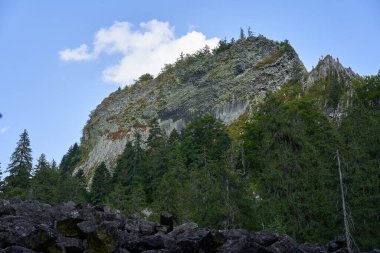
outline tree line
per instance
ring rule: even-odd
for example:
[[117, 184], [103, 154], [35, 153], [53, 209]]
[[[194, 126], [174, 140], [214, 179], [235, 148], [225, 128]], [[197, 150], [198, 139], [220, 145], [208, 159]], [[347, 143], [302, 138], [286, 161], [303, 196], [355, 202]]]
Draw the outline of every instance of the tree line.
[[106, 204], [128, 215], [137, 213], [150, 219], [157, 219], [157, 215], [164, 210], [173, 213], [177, 224], [190, 221], [215, 228], [244, 228], [252, 230], [273, 230], [291, 235], [299, 241], [320, 242], [329, 240], [338, 234], [343, 234], [343, 223], [336, 152], [338, 149], [342, 164], [345, 195], [352, 223], [351, 233], [357, 245], [363, 250], [380, 244], [380, 214], [380, 92], [380, 75], [360, 79], [354, 82], [354, 93], [351, 106], [347, 108], [340, 122], [329, 120], [322, 112], [319, 101], [303, 92], [299, 83], [294, 83], [268, 96], [248, 121], [241, 124], [243, 134], [232, 138], [228, 128], [220, 121], [209, 115], [195, 117], [181, 132], [174, 131], [168, 136], [164, 134], [157, 121], [152, 120], [149, 136], [145, 142], [137, 132], [133, 142], [128, 143], [113, 168], [107, 168], [103, 162], [95, 170], [89, 191], [85, 190], [86, 183], [82, 171], [71, 177], [73, 170], [82, 158], [80, 147], [76, 144], [71, 147], [58, 166], [54, 163], [48, 163], [42, 154], [37, 163], [33, 168], [29, 141], [26, 130], [21, 136], [7, 169], [9, 174], [4, 180], [1, 187], [3, 196], [7, 198], [16, 197], [27, 199], [34, 199], [53, 204], [69, 200], [99, 204]]

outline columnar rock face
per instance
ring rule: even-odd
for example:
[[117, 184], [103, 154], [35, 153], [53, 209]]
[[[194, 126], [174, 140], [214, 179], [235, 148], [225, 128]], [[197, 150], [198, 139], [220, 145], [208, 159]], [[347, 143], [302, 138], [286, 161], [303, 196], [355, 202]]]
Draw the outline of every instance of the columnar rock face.
[[[172, 228], [171, 214], [163, 213], [160, 223], [142, 220], [137, 217], [127, 218], [103, 206], [92, 206], [77, 204], [70, 202], [56, 206], [52, 206], [36, 202], [14, 200], [10, 202], [6, 201], [0, 201], [0, 253], [14, 253], [18, 252], [25, 253], [43, 252], [78, 253], [82, 252], [91, 253], [102, 253], [106, 252], [123, 253], [135, 253], [139, 252], [152, 253], [169, 253], [173, 252], [192, 253], [202, 252], [207, 253], [217, 252], [226, 253], [244, 253], [251, 252], [274, 253], [313, 253], [348, 252], [345, 246], [345, 241], [343, 237], [339, 236], [327, 244], [297, 244], [294, 239], [288, 236], [281, 236], [274, 232], [261, 232], [251, 233], [243, 229], [217, 230], [200, 228], [194, 223], [188, 223]], [[379, 251], [373, 250], [374, 253]]]
[[359, 78], [361, 77], [350, 68], [346, 68], [340, 63], [338, 59], [334, 59], [331, 55], [328, 55], [318, 61], [317, 66], [310, 71], [303, 83], [303, 88], [306, 90], [310, 88], [319, 91], [313, 93], [315, 100], [320, 99], [320, 106], [325, 115], [339, 122], [345, 110], [351, 103], [354, 90], [352, 82], [355, 78]]
[[276, 91], [291, 80], [294, 75], [294, 66], [298, 66], [298, 72], [307, 73], [297, 54], [289, 44], [272, 41], [260, 36], [238, 40], [223, 51], [213, 53], [205, 49], [193, 56], [188, 56], [178, 60], [174, 65], [166, 66], [161, 73], [154, 79], [146, 75], [141, 77], [134, 85], [118, 90], [105, 99], [91, 114], [88, 122], [84, 128], [81, 146], [85, 153], [85, 160], [75, 169], [74, 173], [82, 169], [87, 176], [91, 177], [93, 169], [104, 160], [110, 169], [117, 157], [123, 150], [126, 143], [132, 140], [136, 132], [140, 133], [143, 138], [147, 138], [150, 123], [153, 118], [157, 119], [163, 129], [169, 134], [173, 129], [181, 130], [193, 116], [209, 113], [220, 119], [226, 124], [230, 124], [234, 121], [254, 104], [262, 100], [268, 91]]
[[350, 68], [346, 68], [342, 66], [338, 59], [334, 59], [331, 55], [327, 55], [322, 59], [320, 59], [316, 67], [309, 73], [307, 78], [304, 84], [307, 88], [318, 82], [331, 75], [336, 75], [336, 76], [340, 83], [349, 84], [351, 80], [359, 76]]

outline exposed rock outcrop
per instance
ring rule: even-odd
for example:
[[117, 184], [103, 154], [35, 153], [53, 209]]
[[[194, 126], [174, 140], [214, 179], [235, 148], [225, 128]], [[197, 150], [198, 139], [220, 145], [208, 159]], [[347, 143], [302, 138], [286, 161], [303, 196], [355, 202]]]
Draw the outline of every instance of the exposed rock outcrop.
[[[52, 206], [36, 202], [15, 200], [10, 202], [2, 200], [0, 204], [0, 253], [10, 253], [57, 252], [68, 253], [93, 252], [100, 253], [104, 252], [127, 253], [143, 252], [147, 253], [180, 252], [186, 253], [207, 252], [243, 253], [252, 252], [275, 253], [289, 252], [296, 253], [314, 253], [347, 252], [344, 239], [339, 236], [334, 240], [326, 244], [312, 244], [306, 243], [299, 245], [289, 236], [281, 236], [274, 232], [260, 232], [252, 233], [241, 229], [219, 230], [200, 228], [194, 223], [188, 223], [172, 228], [172, 215], [165, 213], [161, 215], [161, 223], [142, 220], [137, 217], [131, 218], [126, 218], [119, 213], [111, 210], [104, 206], [97, 206], [93, 207], [70, 202], [56, 206]], [[374, 253], [379, 251], [373, 250]]]
[[293, 78], [294, 73], [292, 66], [299, 66], [298, 71], [306, 74], [306, 69], [291, 46], [286, 42], [279, 43], [260, 36], [255, 37], [251, 36], [245, 39], [241, 39], [232, 44], [229, 48], [223, 51], [212, 53], [204, 49], [195, 55], [182, 58], [173, 65], [168, 66], [154, 79], [146, 75], [139, 79], [134, 85], [118, 90], [105, 99], [91, 114], [88, 122], [84, 128], [81, 143], [81, 147], [85, 154], [85, 158], [79, 166], [75, 169], [74, 173], [81, 169], [87, 177], [91, 177], [93, 169], [104, 161], [110, 169], [114, 163], [118, 155], [122, 153], [125, 143], [133, 139], [135, 132], [140, 132], [143, 140], [147, 138], [151, 119], [156, 118], [164, 130], [169, 134], [173, 129], [181, 130], [193, 116], [209, 113], [220, 119], [227, 125], [235, 121], [253, 103], [257, 103], [263, 99], [268, 91], [276, 91]]
[[320, 99], [320, 106], [326, 116], [333, 119], [338, 122], [340, 121], [347, 107], [349, 107], [352, 102], [352, 98], [354, 91], [352, 84], [352, 80], [361, 77], [350, 68], [346, 68], [340, 63], [338, 59], [334, 59], [331, 55], [327, 55], [322, 59], [320, 59], [316, 67], [309, 72], [306, 79], [303, 83], [304, 89], [314, 89], [314, 94], [313, 92], [314, 99]]
[[305, 82], [304, 81], [304, 86], [307, 88], [329, 76], [334, 75], [338, 78], [339, 82], [347, 85], [353, 79], [359, 76], [350, 68], [346, 68], [340, 63], [338, 59], [334, 59], [331, 55], [327, 55], [322, 59], [320, 59], [316, 67], [311, 70]]

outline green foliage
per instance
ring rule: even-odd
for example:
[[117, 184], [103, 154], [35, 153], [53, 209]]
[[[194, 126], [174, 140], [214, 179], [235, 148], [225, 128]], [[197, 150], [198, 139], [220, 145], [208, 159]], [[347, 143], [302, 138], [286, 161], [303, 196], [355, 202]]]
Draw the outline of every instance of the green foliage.
[[208, 163], [214, 160], [220, 160], [223, 154], [228, 148], [231, 142], [230, 138], [222, 122], [207, 114], [202, 117], [195, 117], [182, 132], [182, 148], [187, 166], [197, 166], [202, 165], [207, 166]]
[[379, 171], [380, 158], [380, 75], [376, 76], [367, 77], [363, 80], [357, 80], [355, 87], [356, 91], [353, 100], [353, 105], [348, 111], [347, 116], [343, 118], [341, 125], [339, 129], [341, 134], [342, 142], [342, 147], [341, 151], [346, 184], [348, 204], [350, 207], [352, 218], [354, 222], [353, 235], [357, 243], [362, 250], [369, 250], [375, 245], [380, 245], [380, 232], [377, 225], [380, 224], [380, 208], [378, 204], [380, 201], [380, 169]]
[[243, 29], [241, 27], [240, 30], [240, 39], [243, 40], [245, 39], [245, 34]]
[[155, 78], [150, 74], [148, 73], [141, 75], [138, 80], [139, 83], [144, 82], [151, 81]]
[[72, 147], [71, 145], [68, 151], [63, 157], [59, 166], [61, 170], [62, 171], [66, 173], [72, 173], [75, 167], [81, 160], [82, 156], [80, 148], [76, 142]]
[[147, 206], [146, 201], [146, 194], [144, 190], [144, 187], [140, 184], [133, 186], [130, 192], [127, 196], [127, 200], [125, 209], [125, 213], [129, 214], [138, 213], [142, 215], [144, 210]]
[[5, 179], [4, 194], [9, 198], [14, 197], [18, 197], [24, 199], [27, 197], [30, 184], [31, 175], [32, 167], [32, 158], [31, 153], [30, 142], [28, 133], [25, 129], [24, 132], [20, 135], [20, 139], [18, 143], [16, 148], [11, 157], [11, 162], [8, 166], [7, 171], [9, 174]]
[[[338, 148], [341, 156], [347, 202], [355, 225], [352, 233], [356, 242], [362, 250], [368, 250], [375, 245], [379, 245], [380, 199], [380, 75], [357, 79], [352, 86], [355, 91], [349, 101], [352, 105], [347, 108], [340, 124], [331, 123], [323, 114], [321, 104], [336, 107], [348, 91], [337, 76], [332, 75], [304, 92], [296, 77], [276, 93], [269, 94], [264, 103], [256, 106], [253, 119], [246, 113], [227, 130], [221, 121], [209, 115], [195, 117], [180, 134], [174, 130], [168, 138], [160, 128], [156, 119], [150, 123], [149, 136], [145, 143], [137, 132], [133, 142], [128, 143], [117, 161], [112, 178], [104, 163], [97, 167], [93, 178], [90, 194], [85, 190], [84, 173], [80, 169], [74, 177], [72, 173], [82, 157], [78, 144], [71, 146], [58, 168], [54, 162], [48, 163], [44, 155], [40, 156], [32, 174], [32, 159], [29, 139], [26, 130], [21, 136], [7, 170], [9, 174], [1, 185], [2, 197], [11, 198], [33, 199], [53, 204], [71, 200], [78, 202], [106, 203], [128, 215], [138, 213], [143, 216], [151, 212], [156, 218], [160, 212], [165, 210], [173, 213], [176, 223], [194, 221], [203, 226], [218, 228], [246, 228], [251, 230], [268, 229], [291, 235], [299, 241], [320, 242], [326, 241], [343, 232], [343, 222], [335, 153]], [[278, 45], [285, 50], [290, 50], [288, 42]], [[197, 56], [208, 53], [206, 49]], [[294, 66], [296, 76], [298, 66]]]
[[[140, 212], [147, 206], [143, 206], [147, 199], [146, 189], [151, 189], [152, 184], [149, 180], [148, 182], [149, 174], [147, 163], [146, 154], [141, 147], [142, 143], [140, 134], [136, 133], [134, 143], [128, 142], [123, 153], [119, 156], [112, 180], [113, 184], [113, 188], [110, 194], [111, 198], [108, 198], [107, 202], [112, 206], [124, 212], [125, 214], [130, 215], [135, 212]], [[138, 201], [134, 207], [133, 201]]]
[[109, 172], [104, 162], [103, 161], [95, 170], [95, 172], [92, 181], [90, 193], [91, 193], [90, 197], [93, 204], [97, 204], [102, 203], [104, 202], [107, 196], [111, 191], [111, 177]]
[[[167, 139], [155, 120], [152, 122], [145, 150], [140, 147], [141, 139], [137, 135], [133, 144], [128, 143], [123, 153], [118, 159], [113, 180], [114, 188], [107, 203], [129, 215], [136, 212], [151, 211], [156, 215], [164, 210], [173, 213], [177, 223], [194, 220], [203, 226], [224, 227], [249, 226], [253, 218], [252, 206], [253, 200], [250, 196], [245, 180], [236, 170], [236, 163], [225, 163], [230, 153], [230, 146], [231, 142], [225, 126], [218, 120], [209, 115], [201, 117], [195, 117], [180, 134], [174, 130]], [[227, 188], [228, 194], [224, 193]]]
[[185, 219], [189, 217], [186, 212], [185, 207], [187, 200], [185, 197], [186, 196], [185, 185], [188, 180], [188, 177], [185, 162], [179, 150], [179, 146], [178, 145], [173, 145], [174, 149], [170, 153], [168, 164], [168, 170], [163, 176], [158, 187], [155, 193], [154, 202], [154, 206], [156, 210], [168, 211], [173, 214], [175, 214], [175, 219], [177, 222]]
[[325, 78], [321, 80], [309, 89], [305, 95], [307, 97], [316, 101], [317, 101], [318, 105], [321, 109], [321, 110], [325, 110], [329, 108], [337, 109], [339, 103], [343, 101], [346, 91], [347, 93], [347, 88], [338, 77], [336, 74], [331, 73]]
[[229, 43], [225, 38], [224, 40], [220, 40], [217, 47], [213, 49], [213, 53], [216, 54], [223, 52], [230, 49], [233, 44], [234, 43]]
[[297, 82], [302, 81], [302, 79], [304, 76], [304, 68], [300, 62], [298, 61], [294, 61], [291, 66], [290, 72], [291, 71], [292, 80], [293, 82]]
[[267, 65], [274, 63], [278, 60], [287, 52], [292, 51], [294, 50], [287, 40], [284, 41], [279, 43], [279, 47], [277, 51], [276, 51], [272, 54], [258, 62], [255, 67], [258, 68], [263, 68]]
[[166, 136], [159, 126], [157, 120], [152, 120], [151, 127], [149, 131], [149, 136], [147, 140], [147, 144], [146, 157], [150, 158], [146, 160], [145, 167], [146, 171], [144, 179], [144, 183], [148, 201], [151, 202], [153, 201], [153, 194], [157, 189], [162, 177], [167, 170], [167, 157]]
[[57, 203], [57, 186], [59, 182], [59, 178], [58, 171], [54, 168], [51, 167], [49, 163], [48, 163], [44, 154], [41, 154], [34, 169], [35, 173], [32, 179], [31, 190], [32, 188], [32, 198], [39, 201], [46, 203]]
[[257, 214], [262, 223], [270, 229], [273, 225], [273, 221], [275, 217], [275, 224], [280, 228], [286, 228], [286, 232], [300, 240], [316, 241], [327, 240], [338, 233], [334, 209], [338, 195], [335, 191], [336, 180], [336, 173], [332, 168], [333, 156], [337, 141], [336, 134], [327, 119], [314, 107], [313, 102], [305, 99], [296, 99], [286, 102], [282, 102], [275, 96], [270, 96], [255, 117], [252, 123], [248, 124], [244, 138], [246, 146], [247, 157], [251, 164], [253, 182], [256, 186], [255, 190], [262, 200], [257, 203], [258, 212]]

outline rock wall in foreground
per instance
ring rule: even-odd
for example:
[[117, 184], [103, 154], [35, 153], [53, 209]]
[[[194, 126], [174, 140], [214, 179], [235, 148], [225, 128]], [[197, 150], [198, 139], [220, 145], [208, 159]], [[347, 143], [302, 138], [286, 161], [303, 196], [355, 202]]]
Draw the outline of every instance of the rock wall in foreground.
[[[334, 240], [326, 244], [297, 244], [294, 239], [288, 236], [281, 236], [274, 232], [267, 232], [263, 231], [254, 233], [241, 229], [219, 230], [200, 228], [194, 223], [187, 223], [173, 228], [173, 223], [171, 215], [167, 213], [161, 214], [161, 223], [142, 220], [137, 217], [126, 218], [119, 213], [102, 206], [93, 206], [77, 204], [70, 202], [55, 206], [29, 201], [21, 201], [17, 200], [9, 201], [1, 200], [0, 205], [0, 253], [22, 253], [45, 252], [77, 253], [84, 252], [93, 253], [112, 252], [117, 253], [140, 252], [151, 253], [178, 252], [189, 253], [202, 252], [245, 253], [249, 252], [272, 253], [304, 253], [309, 252], [314, 253], [347, 252], [344, 239], [339, 236]], [[379, 250], [372, 250], [373, 253], [379, 253]]]

